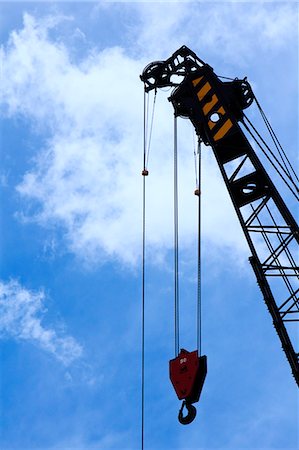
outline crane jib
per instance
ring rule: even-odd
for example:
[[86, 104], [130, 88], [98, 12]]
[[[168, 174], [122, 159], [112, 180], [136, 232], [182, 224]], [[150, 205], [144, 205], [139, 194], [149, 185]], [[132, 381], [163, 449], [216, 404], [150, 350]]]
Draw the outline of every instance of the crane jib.
[[[289, 326], [299, 326], [298, 276], [299, 276], [298, 254], [299, 232], [297, 223], [272, 181], [250, 143], [249, 138], [254, 139], [261, 151], [270, 151], [265, 141], [246, 117], [244, 110], [255, 101], [262, 115], [264, 115], [247, 79], [231, 79], [224, 81], [214, 73], [213, 68], [200, 59], [195, 53], [186, 46], [182, 46], [167, 60], [150, 63], [144, 70], [141, 76], [146, 93], [165, 87], [174, 87], [169, 99], [174, 107], [175, 115], [189, 118], [193, 125], [200, 140], [205, 144], [211, 146], [251, 252], [250, 260], [259, 285], [296, 382], [299, 387], [299, 353], [298, 344]], [[290, 176], [289, 184], [284, 180], [298, 200], [298, 188]], [[280, 164], [285, 174], [290, 175], [293, 169], [289, 170]], [[277, 140], [276, 136], [266, 119], [269, 132]], [[283, 298], [277, 294], [278, 284], [280, 293], [284, 291]], [[264, 152], [271, 163], [273, 159]], [[289, 161], [284, 152], [285, 161]]]
[[214, 141], [219, 141], [217, 140], [222, 139], [233, 126], [232, 120], [230, 118], [228, 113], [220, 102], [216, 94], [214, 93], [210, 84], [203, 76], [202, 76], [192, 81], [194, 88], [198, 87], [197, 93], [197, 97], [199, 101], [200, 106], [203, 112], [204, 116], [208, 118], [207, 124], [210, 130], [213, 130], [212, 137]]

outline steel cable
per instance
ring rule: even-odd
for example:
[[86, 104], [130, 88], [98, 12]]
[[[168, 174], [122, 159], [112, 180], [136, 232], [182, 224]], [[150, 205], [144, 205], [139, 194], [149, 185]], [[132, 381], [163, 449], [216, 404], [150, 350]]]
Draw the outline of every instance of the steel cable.
[[[244, 120], [242, 123], [245, 128], [264, 154], [276, 171], [280, 176], [291, 192], [298, 201], [299, 197], [279, 170], [269, 156], [261, 144], [251, 130]], [[283, 172], [289, 177], [285, 170], [282, 166], [269, 147], [261, 136], [251, 122], [245, 114], [244, 117], [257, 135], [260, 139], [266, 148], [280, 167]], [[299, 192], [298, 188], [292, 179], [290, 180], [297, 192]]]
[[145, 262], [146, 240], [146, 175], [145, 177], [146, 169], [146, 150], [147, 118], [146, 93], [144, 89], [144, 107], [143, 130], [143, 171], [142, 206], [142, 305], [141, 320], [142, 324], [141, 349], [141, 450], [144, 450], [144, 406], [145, 376]]
[[292, 172], [293, 172], [293, 174], [297, 180], [298, 182], [299, 180], [299, 179], [290, 161], [279, 140], [268, 119], [265, 113], [257, 99], [256, 96], [254, 96], [257, 106], [262, 117], [271, 137], [276, 148], [285, 167], [285, 168], [289, 175], [289, 179], [293, 180], [289, 170], [289, 167]]
[[198, 144], [198, 171], [197, 178], [198, 200], [198, 245], [197, 266], [197, 347], [200, 357], [202, 350], [202, 312], [201, 289], [201, 142], [199, 139]]
[[178, 220], [178, 166], [177, 131], [177, 118], [174, 114], [174, 324], [175, 346], [175, 355], [177, 356], [179, 353], [179, 250], [178, 227], [179, 227]]

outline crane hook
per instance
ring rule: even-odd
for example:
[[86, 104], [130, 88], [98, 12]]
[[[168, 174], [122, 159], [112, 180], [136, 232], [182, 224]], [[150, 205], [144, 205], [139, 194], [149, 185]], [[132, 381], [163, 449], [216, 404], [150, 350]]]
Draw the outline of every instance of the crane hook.
[[[196, 415], [197, 412], [195, 407], [190, 403], [184, 400], [182, 403], [181, 409], [179, 410], [178, 419], [181, 424], [185, 425], [189, 424], [195, 419]], [[189, 414], [187, 414], [184, 418], [183, 414], [183, 410], [185, 406]]]

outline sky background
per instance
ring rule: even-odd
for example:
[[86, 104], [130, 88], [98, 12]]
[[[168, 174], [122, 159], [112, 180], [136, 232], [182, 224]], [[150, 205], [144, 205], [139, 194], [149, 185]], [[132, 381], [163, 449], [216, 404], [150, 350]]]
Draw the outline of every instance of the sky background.
[[[0, 2], [1, 76], [0, 104], [1, 122], [0, 145], [1, 229], [0, 330], [1, 343], [0, 446], [3, 450], [53, 450], [140, 449], [141, 384], [141, 229], [143, 118], [143, 86], [138, 77], [148, 62], [167, 58], [184, 43], [220, 75], [242, 78], [246, 76], [292, 161], [296, 162], [298, 142], [298, 2], [54, 2], [12, 2]], [[202, 246], [203, 350], [208, 358], [208, 373], [195, 421], [185, 428], [176, 421], [180, 404], [168, 379], [168, 360], [174, 357], [173, 315], [172, 192], [173, 110], [167, 99], [169, 92], [158, 92], [147, 183], [147, 249], [145, 391], [145, 449], [152, 449], [283, 449], [298, 449], [298, 405], [297, 388], [248, 261], [249, 252], [210, 148], [205, 148], [203, 154], [202, 207]], [[196, 206], [192, 127], [187, 121], [179, 120], [181, 345], [191, 351], [196, 347], [195, 313], [196, 293]], [[293, 213], [296, 206], [273, 174], [273, 179]], [[259, 121], [253, 106], [249, 114], [253, 121]]]

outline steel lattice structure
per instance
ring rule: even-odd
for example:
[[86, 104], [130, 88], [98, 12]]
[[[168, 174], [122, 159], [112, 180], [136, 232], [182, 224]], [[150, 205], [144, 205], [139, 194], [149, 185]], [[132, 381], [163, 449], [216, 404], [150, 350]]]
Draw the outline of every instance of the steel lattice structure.
[[299, 311], [298, 287], [299, 269], [297, 260], [298, 254], [299, 234], [298, 225], [266, 171], [243, 131], [243, 126], [247, 129], [243, 111], [253, 102], [254, 96], [247, 79], [222, 82], [210, 66], [198, 58], [194, 52], [183, 46], [167, 60], [152, 63], [147, 66], [141, 76], [146, 91], [172, 85], [174, 89], [169, 99], [173, 104], [175, 115], [189, 118], [194, 126], [199, 139], [212, 148], [251, 252], [250, 260], [269, 312], [296, 381], [299, 387], [299, 355], [298, 351]]

